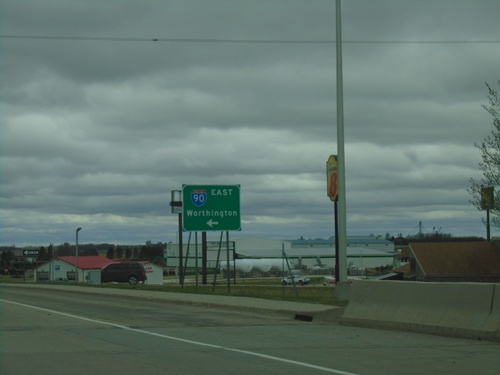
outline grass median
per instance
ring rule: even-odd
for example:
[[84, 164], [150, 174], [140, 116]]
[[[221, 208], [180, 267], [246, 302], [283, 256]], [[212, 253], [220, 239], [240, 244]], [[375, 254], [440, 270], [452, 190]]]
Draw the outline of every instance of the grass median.
[[[236, 279], [236, 284], [232, 278], [228, 288], [227, 279], [218, 279], [215, 288], [211, 280], [208, 285], [202, 285], [200, 278], [197, 286], [195, 279], [191, 279], [185, 282], [184, 286], [179, 285], [174, 278], [166, 278], [163, 285], [147, 285], [140, 284], [133, 286], [123, 283], [109, 283], [97, 285], [91, 285], [83, 283], [78, 284], [84, 286], [102, 288], [136, 289], [152, 291], [165, 292], [184, 293], [246, 297], [320, 304], [340, 306], [344, 306], [347, 302], [334, 299], [334, 287], [323, 286], [323, 277], [311, 277], [310, 283], [304, 286], [296, 285], [283, 286], [280, 284], [281, 278], [268, 278], [262, 279], [258, 278]], [[0, 282], [34, 283], [31, 279], [13, 278], [9, 276], [0, 276]], [[75, 285], [71, 282], [59, 282], [50, 284], [65, 285]]]

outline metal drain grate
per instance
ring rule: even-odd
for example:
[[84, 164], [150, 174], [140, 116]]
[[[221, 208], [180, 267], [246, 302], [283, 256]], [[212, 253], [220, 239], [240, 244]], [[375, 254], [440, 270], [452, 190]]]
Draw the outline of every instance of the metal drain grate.
[[296, 314], [295, 316], [295, 320], [305, 321], [310, 322], [312, 322], [313, 318], [313, 317], [308, 315]]

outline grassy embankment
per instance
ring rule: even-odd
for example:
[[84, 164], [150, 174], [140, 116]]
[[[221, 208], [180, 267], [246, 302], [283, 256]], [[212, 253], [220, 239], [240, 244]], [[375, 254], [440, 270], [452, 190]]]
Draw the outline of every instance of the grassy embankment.
[[[331, 305], [345, 305], [345, 301], [339, 301], [334, 299], [334, 288], [322, 286], [323, 277], [311, 277], [311, 281], [309, 285], [305, 286], [280, 286], [280, 278], [257, 279], [259, 278], [237, 279], [235, 285], [232, 279], [229, 288], [229, 293], [226, 279], [218, 279], [215, 288], [211, 285], [212, 280], [209, 281], [210, 285], [202, 285], [200, 277], [197, 287], [194, 279], [191, 279], [182, 287], [174, 282], [167, 282], [175, 280], [165, 278], [166, 283], [163, 285], [141, 285], [131, 286], [127, 284], [103, 284], [96, 286], [92, 286], [81, 282], [79, 285], [91, 287], [110, 288], [139, 289], [152, 291], [220, 295], [225, 295], [256, 298], [312, 303]], [[10, 276], [0, 276], [0, 283], [11, 282], [24, 283], [33, 283], [33, 278], [27, 276], [25, 282], [22, 278], [14, 278]], [[70, 282], [68, 283], [52, 283], [59, 285], [75, 285]]]

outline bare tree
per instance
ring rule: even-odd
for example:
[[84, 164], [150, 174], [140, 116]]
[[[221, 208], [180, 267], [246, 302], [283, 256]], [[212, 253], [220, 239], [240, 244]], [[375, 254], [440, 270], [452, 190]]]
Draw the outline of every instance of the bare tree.
[[[470, 178], [471, 187], [468, 190], [472, 197], [470, 201], [478, 210], [484, 210], [488, 208], [492, 216], [491, 221], [494, 226], [500, 227], [500, 194], [497, 188], [500, 184], [500, 97], [496, 90], [486, 83], [488, 90], [488, 104], [482, 106], [493, 118], [493, 128], [490, 134], [485, 137], [482, 143], [474, 145], [480, 150], [482, 160], [479, 164], [479, 168], [482, 172], [482, 177], [479, 179]], [[500, 79], [497, 84], [500, 88]]]

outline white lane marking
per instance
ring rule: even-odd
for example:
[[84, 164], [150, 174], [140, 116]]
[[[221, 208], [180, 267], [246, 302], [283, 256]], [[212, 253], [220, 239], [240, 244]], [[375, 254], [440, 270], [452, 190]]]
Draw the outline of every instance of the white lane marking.
[[147, 331], [126, 326], [120, 324], [97, 320], [81, 316], [44, 308], [3, 299], [0, 298], [0, 301], [12, 304], [37, 310], [81, 320], [93, 323], [100, 324], [135, 332], [185, 343], [222, 350], [240, 353], [286, 363], [318, 370], [341, 375], [361, 375], [355, 373], [347, 372], [320, 366], [304, 362], [296, 361], [250, 351], [216, 345], [181, 338]]

